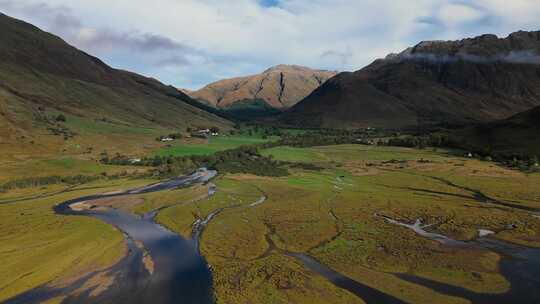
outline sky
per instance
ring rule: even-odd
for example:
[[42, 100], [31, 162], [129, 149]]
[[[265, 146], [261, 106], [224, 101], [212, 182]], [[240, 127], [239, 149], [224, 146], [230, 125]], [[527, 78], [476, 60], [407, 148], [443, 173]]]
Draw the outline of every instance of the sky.
[[61, 37], [69, 43], [101, 59], [111, 66], [136, 72], [181, 88], [196, 89], [216, 80], [259, 73], [276, 64], [295, 64], [314, 68], [341, 71], [354, 71], [390, 53], [397, 53], [424, 40], [454, 40], [489, 33], [504, 37], [517, 30], [540, 30], [540, 0], [281, 0], [39, 0], [0, 0], [0, 12], [24, 20]]

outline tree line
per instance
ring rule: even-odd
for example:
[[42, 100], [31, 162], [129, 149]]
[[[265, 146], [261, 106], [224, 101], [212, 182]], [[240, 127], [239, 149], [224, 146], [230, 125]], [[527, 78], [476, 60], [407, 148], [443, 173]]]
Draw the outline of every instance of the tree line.
[[54, 176], [32, 177], [14, 180], [5, 183], [0, 186], [0, 192], [6, 192], [10, 190], [17, 189], [34, 187], [38, 187], [55, 184], [62, 184], [60, 183], [71, 185], [81, 184], [97, 180], [98, 179], [103, 178], [103, 176], [89, 176], [85, 175], [65, 176], [58, 176]]
[[163, 177], [175, 176], [191, 172], [201, 167], [205, 167], [218, 170], [221, 173], [246, 173], [264, 176], [285, 176], [289, 174], [286, 168], [286, 163], [274, 160], [270, 157], [263, 156], [259, 153], [261, 146], [241, 146], [237, 148], [218, 152], [211, 155], [173, 156], [158, 156], [144, 157], [139, 162], [134, 163], [126, 156], [120, 154], [110, 157], [107, 153], [103, 153], [101, 159], [102, 163], [114, 165], [136, 165], [157, 167], [153, 174]]

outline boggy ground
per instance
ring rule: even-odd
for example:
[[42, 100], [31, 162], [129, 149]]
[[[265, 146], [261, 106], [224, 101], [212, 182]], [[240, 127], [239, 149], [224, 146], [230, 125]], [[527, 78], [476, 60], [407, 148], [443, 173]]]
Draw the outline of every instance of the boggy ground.
[[[291, 254], [302, 253], [359, 283], [407, 303], [469, 303], [467, 299], [438, 292], [400, 275], [405, 274], [461, 288], [474, 294], [495, 294], [507, 292], [511, 285], [500, 272], [501, 255], [483, 249], [447, 247], [419, 236], [409, 229], [388, 223], [383, 216], [411, 223], [420, 217], [434, 231], [466, 242], [478, 237], [478, 228], [496, 232], [491, 237], [526, 246], [540, 247], [540, 219], [532, 213], [540, 204], [540, 175], [508, 170], [492, 163], [450, 156], [444, 151], [343, 145], [325, 147], [303, 148], [276, 147], [262, 152], [282, 160], [313, 163], [322, 169], [317, 171], [291, 168], [289, 177], [273, 178], [237, 174], [220, 176], [207, 185], [131, 196], [128, 201], [124, 198], [103, 200], [94, 204], [119, 208], [142, 216], [156, 210], [156, 221], [185, 237], [191, 237], [194, 222], [213, 216], [200, 235], [200, 250], [212, 269], [216, 303], [363, 303], [362, 298], [336, 286], [308, 269]], [[120, 232], [96, 220], [80, 217], [54, 216], [51, 207], [56, 203], [89, 194], [113, 191], [151, 183], [151, 180], [119, 180], [111, 181], [100, 180], [82, 186], [68, 187], [60, 185], [10, 191], [0, 196], [0, 240], [1, 273], [13, 273], [0, 279], [0, 301], [26, 290], [45, 284], [64, 284], [91, 270], [108, 267], [125, 255], [125, 246]], [[19, 197], [32, 197], [40, 193], [44, 196], [13, 203], [4, 203]], [[113, 167], [90, 170], [121, 170]], [[214, 183], [217, 192], [209, 196]]]
[[[121, 232], [95, 219], [76, 216], [61, 216], [54, 214], [53, 206], [66, 200], [97, 193], [129, 188], [149, 184], [152, 180], [135, 180], [120, 179], [116, 180], [102, 180], [79, 186], [53, 185], [45, 187], [17, 190], [0, 195], [8, 198], [0, 201], [0, 269], [0, 302], [26, 291], [46, 284], [56, 287], [67, 286], [85, 274], [107, 268], [118, 262], [124, 255], [127, 249]], [[13, 200], [14, 195], [23, 196], [23, 201]], [[36, 198], [28, 198], [30, 189]], [[96, 278], [100, 283], [107, 281]]]
[[[408, 303], [469, 303], [466, 299], [439, 293], [427, 287], [400, 279], [399, 274], [408, 274], [457, 287], [476, 293], [498, 294], [507, 292], [511, 285], [499, 272], [500, 255], [480, 248], [451, 248], [423, 238], [405, 228], [389, 224], [381, 215], [413, 223], [418, 217], [431, 227], [427, 229], [464, 241], [478, 238], [478, 228], [497, 232], [493, 237], [513, 243], [535, 247], [540, 246], [540, 220], [530, 212], [540, 206], [540, 175], [507, 170], [492, 163], [449, 156], [444, 151], [438, 152], [396, 148], [383, 148], [346, 145], [302, 149], [282, 147], [270, 149], [266, 153], [287, 161], [310, 161], [325, 169], [318, 171], [291, 169], [291, 176], [282, 178], [268, 178], [245, 175], [227, 175], [217, 182], [217, 195], [210, 199], [163, 210], [157, 219], [173, 230], [186, 235], [197, 211], [203, 215], [227, 206], [208, 225], [202, 234], [200, 249], [213, 269], [215, 293], [218, 303], [353, 303], [363, 301], [307, 270], [291, 253], [304, 253], [352, 279]], [[252, 207], [239, 201], [240, 197], [256, 198], [254, 191], [267, 197], [266, 202]]]

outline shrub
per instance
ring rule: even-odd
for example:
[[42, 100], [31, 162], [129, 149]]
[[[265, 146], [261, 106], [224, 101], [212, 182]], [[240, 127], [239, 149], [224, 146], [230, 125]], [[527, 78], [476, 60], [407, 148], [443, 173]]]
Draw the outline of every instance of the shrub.
[[58, 114], [60, 115], [56, 116], [55, 120], [58, 122], [66, 122], [66, 117], [62, 114]]

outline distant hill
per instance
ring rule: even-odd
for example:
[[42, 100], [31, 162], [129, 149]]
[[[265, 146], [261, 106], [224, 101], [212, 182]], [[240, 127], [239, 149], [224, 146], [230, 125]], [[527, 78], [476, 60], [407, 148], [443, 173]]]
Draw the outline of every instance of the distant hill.
[[[191, 105], [196, 103], [191, 98], [172, 87], [164, 85], [156, 80], [129, 72], [111, 68], [97, 58], [91, 56], [69, 45], [58, 37], [43, 31], [25, 22], [0, 14], [0, 146], [5, 147], [32, 142], [31, 148], [35, 150], [46, 149], [51, 142], [56, 142], [54, 146], [59, 149], [67, 144], [50, 138], [51, 134], [63, 134], [68, 138], [70, 134], [77, 133], [79, 138], [92, 137], [96, 140], [96, 145], [107, 141], [109, 137], [116, 135], [118, 139], [114, 143], [130, 137], [134, 139], [143, 133], [150, 134], [155, 130], [174, 130], [191, 126], [215, 126], [227, 128], [232, 124], [228, 121]], [[53, 118], [61, 114], [68, 118], [66, 122], [59, 121]], [[69, 146], [81, 146], [74, 144]]]
[[421, 125], [459, 125], [500, 120], [540, 105], [540, 32], [522, 32], [514, 33], [505, 38], [499, 38], [493, 35], [485, 35], [474, 38], [457, 41], [431, 41], [423, 42], [398, 54], [391, 54], [354, 73], [342, 73], [332, 78], [282, 116], [281, 121], [293, 125], [307, 125], [315, 127], [325, 127], [346, 128], [370, 126], [392, 128], [414, 127]]
[[190, 92], [184, 91], [192, 97], [200, 101], [217, 108], [224, 109], [232, 107], [238, 108], [242, 106], [254, 107], [254, 105], [260, 105], [265, 104], [272, 108], [283, 110], [292, 106], [301, 100], [322, 84], [328, 79], [336, 74], [335, 72], [319, 70], [314, 70], [304, 67], [292, 65], [279, 65], [268, 69], [260, 74], [243, 77], [222, 80], [212, 83], [197, 91]]
[[489, 153], [508, 154], [521, 154], [529, 156], [540, 156], [540, 107], [537, 107], [504, 120], [480, 125], [453, 132], [453, 134], [456, 140], [465, 148], [472, 150]]

